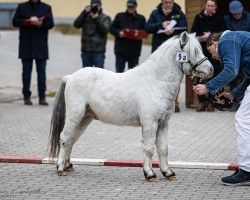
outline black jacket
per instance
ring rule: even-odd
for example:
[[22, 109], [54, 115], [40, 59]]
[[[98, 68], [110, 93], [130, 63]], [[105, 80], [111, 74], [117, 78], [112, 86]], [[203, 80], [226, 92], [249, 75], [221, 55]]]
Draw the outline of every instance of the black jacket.
[[160, 34], [156, 33], [161, 29], [165, 28], [161, 26], [164, 21], [169, 21], [174, 20], [177, 22], [176, 27], [187, 27], [187, 22], [186, 17], [182, 11], [180, 6], [174, 2], [174, 6], [172, 12], [166, 15], [163, 13], [162, 8], [162, 3], [160, 3], [157, 7], [157, 8], [153, 10], [147, 22], [145, 27], [147, 32], [153, 34], [152, 43], [152, 52], [154, 52], [160, 45], [171, 37], [175, 35], [177, 35], [181, 34], [181, 33], [186, 30], [175, 30], [173, 34], [171, 35], [167, 35], [162, 33]]
[[82, 28], [81, 45], [81, 51], [105, 52], [106, 50], [107, 35], [110, 29], [111, 23], [111, 18], [107, 15], [103, 13], [102, 9], [101, 9], [97, 18], [93, 19], [92, 18], [89, 12], [88, 14], [85, 10], [81, 12], [81, 14], [75, 19], [74, 23], [74, 27], [77, 28]]
[[[208, 16], [204, 14], [204, 9], [203, 11], [196, 15], [194, 21], [192, 25], [191, 32], [196, 32], [196, 36], [200, 36], [204, 34], [204, 32], [221, 32], [227, 29], [224, 21], [224, 17], [218, 13], [217, 13], [212, 16]], [[221, 63], [217, 60], [212, 59], [212, 57], [210, 53], [208, 51], [206, 47], [206, 42], [201, 42], [202, 49], [205, 56], [208, 57], [209, 61], [211, 62], [215, 69], [216, 71], [216, 68], [222, 68], [222, 67]], [[214, 73], [217, 74], [217, 72]]]
[[120, 56], [131, 57], [139, 57], [141, 53], [142, 41], [143, 40], [136, 40], [125, 38], [121, 38], [119, 35], [120, 31], [121, 31], [126, 28], [131, 29], [144, 30], [146, 19], [145, 21], [145, 17], [137, 13], [131, 14], [127, 12], [122, 12], [124, 13], [118, 13], [115, 17], [114, 21], [112, 23], [110, 31], [115, 37], [115, 45], [114, 50], [116, 55]]
[[[19, 45], [19, 58], [26, 59], [48, 59], [48, 30], [54, 27], [52, 11], [50, 6], [46, 4], [39, 1], [39, 2], [35, 4], [31, 1], [27, 1], [27, 2], [19, 4], [16, 11], [12, 22], [13, 26], [20, 28]], [[31, 16], [35, 16], [39, 18], [44, 16], [48, 16], [44, 20], [42, 25], [39, 27], [32, 25], [24, 25], [24, 21], [30, 18]]]

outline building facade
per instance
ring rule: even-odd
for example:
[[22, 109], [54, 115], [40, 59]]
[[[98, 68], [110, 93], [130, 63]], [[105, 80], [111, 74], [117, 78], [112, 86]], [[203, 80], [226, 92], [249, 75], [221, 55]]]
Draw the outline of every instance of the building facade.
[[[85, 6], [90, 4], [90, 0], [42, 0], [42, 1], [51, 5], [53, 10], [54, 17], [56, 22], [69, 22], [76, 18], [79, 14], [84, 8]], [[105, 13], [111, 16], [112, 20], [118, 12], [123, 12], [126, 8], [126, 4], [127, 0], [102, 0], [102, 6]], [[147, 18], [148, 18], [151, 12], [161, 1], [162, 0], [137, 0], [138, 4], [138, 12], [142, 14]], [[1, 9], [1, 5], [9, 3], [8, 4], [24, 2], [26, 0], [0, 0], [0, 12], [2, 11]], [[184, 12], [185, 12], [185, 0], [175, 0], [175, 2], [179, 4]]]

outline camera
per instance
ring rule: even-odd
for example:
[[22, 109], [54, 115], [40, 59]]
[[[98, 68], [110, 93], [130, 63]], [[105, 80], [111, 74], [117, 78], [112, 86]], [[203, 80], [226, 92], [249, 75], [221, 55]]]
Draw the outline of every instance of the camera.
[[91, 13], [96, 14], [98, 11], [99, 4], [93, 4], [91, 7]]

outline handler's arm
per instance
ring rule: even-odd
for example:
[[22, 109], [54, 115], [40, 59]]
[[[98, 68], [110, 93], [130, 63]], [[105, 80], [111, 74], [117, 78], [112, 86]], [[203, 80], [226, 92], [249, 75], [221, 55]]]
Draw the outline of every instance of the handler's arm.
[[240, 63], [241, 47], [237, 42], [230, 39], [226, 39], [228, 40], [223, 40], [223, 42], [219, 43], [219, 50], [218, 52], [221, 57], [223, 61], [224, 67], [222, 71], [214, 78], [212, 79], [205, 85], [206, 87], [212, 95], [215, 95], [218, 91], [220, 89], [227, 84], [237, 76], [239, 72]]

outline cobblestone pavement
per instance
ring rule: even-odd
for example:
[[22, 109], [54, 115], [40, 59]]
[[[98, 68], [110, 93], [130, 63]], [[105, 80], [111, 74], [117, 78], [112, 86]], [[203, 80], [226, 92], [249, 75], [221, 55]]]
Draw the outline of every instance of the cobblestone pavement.
[[183, 169], [176, 169], [177, 176], [178, 180], [170, 182], [161, 176], [159, 169], [154, 169], [160, 179], [158, 183], [147, 182], [143, 177], [141, 168], [111, 167], [77, 166], [75, 172], [66, 177], [58, 177], [55, 173], [54, 166], [50, 165], [18, 164], [0, 164], [0, 199], [7, 200], [16, 199], [20, 200], [48, 199], [74, 199], [95, 200], [99, 199], [114, 200], [138, 200], [142, 199], [151, 200], [162, 199], [177, 200], [211, 200], [215, 199], [222, 200], [249, 200], [249, 187], [244, 186], [236, 187], [230, 187], [224, 186], [219, 182], [219, 177], [228, 174], [228, 172], [219, 170]]
[[[222, 176], [231, 174], [233, 171], [200, 169], [172, 169], [176, 172], [178, 180], [174, 182], [170, 182], [164, 179], [157, 167], [155, 170], [161, 182], [155, 184], [145, 181], [141, 168], [90, 166], [76, 165], [76, 171], [65, 177], [57, 177], [54, 165], [44, 164], [26, 164], [0, 163], [0, 199], [104, 199], [198, 199], [219, 199], [245, 200], [250, 198], [249, 187], [228, 187], [221, 184], [220, 180]], [[17, 38], [17, 32], [7, 32], [1, 33], [0, 48], [0, 65], [1, 69], [0, 88], [0, 156], [32, 156], [47, 157], [47, 149], [50, 121], [54, 98], [48, 98], [50, 105], [47, 107], [37, 106], [35, 77], [33, 81], [32, 90], [34, 95], [33, 100], [34, 106], [24, 106], [20, 96], [21, 87], [19, 62], [16, 58]], [[169, 161], [203, 162], [210, 163], [236, 163], [236, 141], [234, 127], [234, 112], [195, 113], [194, 109], [185, 109], [185, 85], [183, 80], [181, 86], [180, 103], [181, 113], [174, 113], [170, 121], [168, 140], [169, 140]], [[73, 158], [107, 159], [142, 160], [141, 144], [141, 128], [113, 126], [98, 121], [94, 121], [75, 145], [72, 154]], [[51, 92], [56, 91], [59, 81], [62, 76], [78, 69], [80, 64], [79, 49], [80, 38], [76, 36], [67, 36], [56, 33], [52, 33], [50, 38], [51, 42], [51, 58], [48, 69], [48, 87]], [[106, 59], [107, 66], [114, 66], [113, 55], [113, 44], [109, 41]], [[143, 47], [142, 60], [149, 54], [149, 47]], [[157, 160], [156, 154], [153, 160]]]
[[[234, 115], [230, 112], [197, 113], [192, 109], [184, 109], [179, 113], [174, 113], [170, 121], [169, 134], [169, 161], [175, 161], [198, 162], [210, 162], [229, 163], [236, 162], [236, 141], [234, 131]], [[47, 157], [47, 152], [46, 150], [48, 141], [50, 121], [52, 110], [53, 98], [49, 98], [50, 106], [46, 107], [42, 107], [37, 105], [31, 106], [24, 106], [22, 101], [1, 104], [1, 115], [0, 119], [1, 123], [0, 127], [2, 148], [0, 150], [0, 155], [8, 156], [38, 156]], [[72, 157], [77, 158], [114, 159], [142, 159], [141, 142], [141, 128], [110, 125], [98, 121], [94, 121], [74, 146]], [[33, 99], [35, 104], [38, 99]]]

